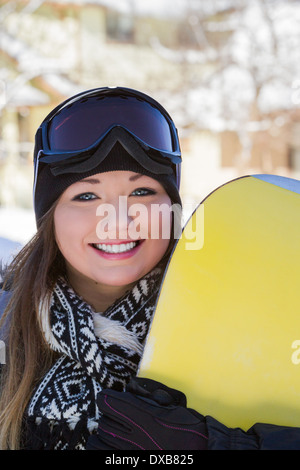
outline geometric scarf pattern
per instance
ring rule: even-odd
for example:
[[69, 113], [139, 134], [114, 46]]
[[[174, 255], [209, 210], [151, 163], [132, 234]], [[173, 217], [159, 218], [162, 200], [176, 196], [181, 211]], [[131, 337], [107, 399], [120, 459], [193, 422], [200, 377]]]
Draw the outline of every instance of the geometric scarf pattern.
[[[59, 353], [58, 359], [35, 389], [27, 410], [27, 418], [28, 434], [26, 447], [38, 449], [84, 449], [87, 438], [96, 427], [100, 417], [96, 402], [96, 396], [102, 389], [107, 388], [122, 391], [132, 375], [136, 374], [141, 357], [144, 342], [148, 332], [155, 308], [162, 269], [156, 268], [142, 279], [128, 292], [100, 315], [100, 327], [95, 328], [95, 313], [87, 303], [73, 291], [63, 279], [59, 279], [53, 290], [46, 312], [40, 312], [41, 316], [47, 317], [50, 323], [44, 327], [45, 336], [51, 348]], [[113, 337], [115, 330], [119, 332], [117, 340]], [[101, 331], [101, 321], [106, 326]]]

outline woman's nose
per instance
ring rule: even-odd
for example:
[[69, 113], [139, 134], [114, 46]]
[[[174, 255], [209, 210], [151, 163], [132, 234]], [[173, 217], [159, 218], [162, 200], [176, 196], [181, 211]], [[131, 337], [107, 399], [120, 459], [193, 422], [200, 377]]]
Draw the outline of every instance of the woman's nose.
[[128, 239], [128, 227], [132, 221], [132, 217], [128, 214], [128, 201], [126, 196], [121, 196], [116, 200], [111, 201], [99, 205], [97, 209], [96, 215], [101, 217], [97, 224], [97, 228], [96, 230], [97, 236], [100, 240], [111, 239]]

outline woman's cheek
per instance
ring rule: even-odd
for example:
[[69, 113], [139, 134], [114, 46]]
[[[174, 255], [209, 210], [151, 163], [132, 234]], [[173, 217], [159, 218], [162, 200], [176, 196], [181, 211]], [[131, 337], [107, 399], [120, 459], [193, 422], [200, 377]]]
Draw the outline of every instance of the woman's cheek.
[[170, 239], [172, 228], [172, 207], [168, 199], [167, 202], [154, 204], [134, 204], [129, 207], [128, 214], [131, 219], [129, 226], [129, 234], [132, 239]]
[[150, 235], [152, 239], [164, 239], [169, 240], [171, 236], [172, 224], [172, 214], [171, 205], [164, 203], [166, 204], [155, 205], [152, 209], [150, 219], [149, 218]]

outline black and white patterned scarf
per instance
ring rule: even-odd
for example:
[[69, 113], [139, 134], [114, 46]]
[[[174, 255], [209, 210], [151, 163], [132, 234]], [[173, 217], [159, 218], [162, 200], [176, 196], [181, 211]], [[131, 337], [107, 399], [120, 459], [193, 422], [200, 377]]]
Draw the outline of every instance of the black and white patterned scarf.
[[[59, 358], [36, 388], [30, 401], [26, 418], [28, 433], [27, 448], [40, 449], [84, 449], [88, 437], [95, 428], [100, 417], [96, 404], [96, 396], [104, 388], [112, 388], [116, 390], [123, 390], [130, 377], [136, 374], [144, 343], [154, 311], [162, 272], [161, 268], [156, 268], [137, 283], [134, 288], [101, 314], [95, 314], [89, 306], [61, 278], [55, 287], [48, 305], [42, 307], [40, 312], [44, 325], [45, 336], [51, 348], [61, 353]], [[50, 327], [46, 324], [50, 316]]]

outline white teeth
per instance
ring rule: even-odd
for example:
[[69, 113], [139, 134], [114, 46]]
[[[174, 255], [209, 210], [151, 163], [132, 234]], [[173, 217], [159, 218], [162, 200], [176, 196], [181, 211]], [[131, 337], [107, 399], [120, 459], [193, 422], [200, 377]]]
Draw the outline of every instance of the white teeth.
[[94, 244], [94, 246], [98, 249], [107, 253], [121, 253], [132, 250], [137, 244], [139, 242], [128, 242], [130, 243], [114, 244]]

